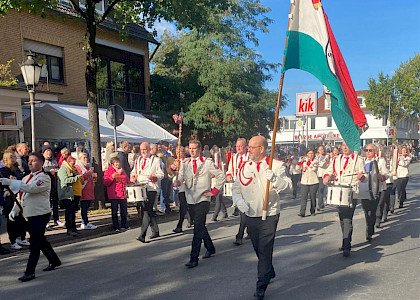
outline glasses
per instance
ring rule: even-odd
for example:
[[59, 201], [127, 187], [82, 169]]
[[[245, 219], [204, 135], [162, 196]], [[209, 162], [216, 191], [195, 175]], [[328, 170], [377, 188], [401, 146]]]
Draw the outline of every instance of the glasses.
[[366, 149], [366, 152], [374, 152], [374, 149]]
[[252, 147], [254, 146], [249, 146], [248, 149], [251, 150], [261, 147], [263, 146], [258, 146]]

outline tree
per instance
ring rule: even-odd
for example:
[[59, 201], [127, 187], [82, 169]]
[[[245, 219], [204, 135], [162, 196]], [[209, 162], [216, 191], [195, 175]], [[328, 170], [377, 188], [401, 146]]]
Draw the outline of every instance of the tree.
[[263, 83], [271, 77], [266, 75], [266, 71], [275, 69], [278, 65], [265, 63], [250, 45], [258, 45], [258, 40], [254, 37], [257, 30], [267, 31], [267, 24], [271, 21], [263, 15], [269, 10], [256, 1], [242, 0], [237, 2], [238, 6], [222, 13], [214, 14], [210, 19], [213, 29], [204, 33], [194, 30], [187, 32], [181, 32], [178, 36], [162, 35], [162, 44], [154, 59], [155, 65], [152, 76], [151, 97], [154, 107], [160, 109], [171, 109], [175, 112], [181, 107], [186, 111], [185, 118], [186, 127], [191, 129], [206, 143], [224, 144], [241, 136], [248, 138], [257, 133], [267, 136], [273, 122], [277, 93], [263, 89]]
[[[371, 77], [368, 82], [369, 89], [366, 95], [366, 106], [372, 111], [375, 116], [380, 118], [389, 117], [390, 123], [394, 128], [396, 134], [396, 125], [397, 121], [411, 116], [418, 116], [420, 113], [420, 54], [417, 54], [406, 62], [401, 64], [391, 79], [388, 74], [386, 76], [381, 72], [378, 76], [378, 81]], [[390, 116], [388, 116], [388, 110], [390, 110]], [[397, 137], [395, 133], [394, 138]]]
[[[85, 75], [87, 96], [86, 94], [89, 117], [89, 135], [91, 143], [91, 149], [93, 165], [98, 175], [98, 181], [96, 193], [99, 199], [104, 199], [102, 185], [103, 181], [101, 163], [99, 124], [97, 98], [96, 99], [97, 87], [96, 77], [97, 71], [96, 59], [94, 55], [96, 47], [95, 39], [96, 37], [97, 26], [111, 17], [120, 27], [123, 38], [126, 31], [128, 23], [136, 23], [142, 26], [151, 27], [157, 19], [163, 19], [175, 22], [179, 28], [201, 28], [203, 31], [208, 26], [206, 20], [212, 15], [214, 10], [224, 9], [229, 6], [230, 0], [154, 0], [109, 0], [104, 13], [101, 15], [96, 12], [95, 5], [102, 0], [83, 0], [84, 5], [81, 6], [79, 0], [67, 0], [75, 11], [76, 17], [71, 17], [83, 21], [86, 25], [86, 29], [83, 48], [86, 54], [86, 66]], [[6, 14], [9, 9], [14, 9], [18, 10], [27, 9], [30, 13], [37, 14], [44, 17], [51, 13], [49, 9], [55, 7], [59, 4], [59, 0], [8, 0], [0, 2], [0, 15]]]

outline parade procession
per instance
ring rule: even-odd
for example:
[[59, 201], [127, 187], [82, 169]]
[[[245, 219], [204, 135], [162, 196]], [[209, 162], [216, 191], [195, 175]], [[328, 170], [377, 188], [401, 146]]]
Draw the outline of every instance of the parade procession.
[[205, 1], [50, 0], [46, 1], [4, 1], [0, 5], [0, 137], [0, 299], [206, 299], [419, 299], [420, 197], [420, 51], [420, 3], [409, 5], [357, 0], [351, 5], [330, 0], [223, 0]]

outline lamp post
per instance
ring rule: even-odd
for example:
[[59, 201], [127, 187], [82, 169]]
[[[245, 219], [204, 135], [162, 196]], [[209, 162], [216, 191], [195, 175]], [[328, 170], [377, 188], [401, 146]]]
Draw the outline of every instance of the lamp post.
[[31, 108], [31, 137], [32, 151], [35, 152], [35, 121], [34, 116], [35, 106], [35, 89], [39, 82], [42, 67], [35, 62], [33, 58], [34, 54], [30, 51], [27, 55], [27, 60], [20, 65], [23, 78], [29, 94], [29, 99], [30, 99], [29, 103]]

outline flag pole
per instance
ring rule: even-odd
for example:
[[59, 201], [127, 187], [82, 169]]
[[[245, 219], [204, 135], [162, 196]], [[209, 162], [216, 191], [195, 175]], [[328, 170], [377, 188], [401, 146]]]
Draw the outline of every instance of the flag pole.
[[[269, 170], [271, 170], [273, 161], [274, 152], [276, 137], [280, 106], [281, 106], [281, 100], [284, 78], [284, 72], [282, 72], [280, 79], [278, 95], [274, 121], [272, 138], [269, 162]], [[270, 182], [268, 179], [267, 181], [265, 197], [263, 205], [262, 220], [266, 220], [267, 215], [268, 201], [269, 192], [270, 186]], [[291, 19], [292, 6], [295, 0], [291, 0], [289, 12], [288, 16], [288, 20], [287, 31], [289, 30]], [[285, 52], [287, 48], [288, 40], [288, 35], [286, 34], [285, 44], [283, 58], [281, 67], [283, 68], [285, 61]]]

